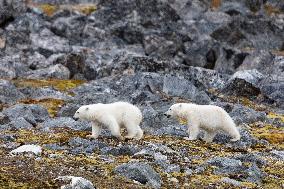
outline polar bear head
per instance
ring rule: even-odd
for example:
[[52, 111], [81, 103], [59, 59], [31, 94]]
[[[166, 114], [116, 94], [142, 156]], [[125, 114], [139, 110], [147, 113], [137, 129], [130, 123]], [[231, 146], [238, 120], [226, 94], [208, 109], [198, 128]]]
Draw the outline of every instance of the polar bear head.
[[89, 105], [83, 105], [85, 106], [81, 106], [75, 113], [73, 117], [73, 119], [77, 121], [78, 119], [83, 120], [89, 120], [90, 118], [90, 113], [91, 115], [90, 110], [90, 109]]
[[183, 108], [184, 104], [185, 103], [179, 103], [172, 105], [168, 110], [168, 111], [163, 114], [166, 116], [167, 116], [167, 118], [173, 117], [174, 118], [179, 118], [184, 112]]

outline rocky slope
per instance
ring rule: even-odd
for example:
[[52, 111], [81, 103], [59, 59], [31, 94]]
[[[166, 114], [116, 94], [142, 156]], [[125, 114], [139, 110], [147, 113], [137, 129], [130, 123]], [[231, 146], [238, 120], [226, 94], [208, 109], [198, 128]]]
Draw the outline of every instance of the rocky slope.
[[[283, 188], [284, 184], [284, 95], [284, 3], [280, 0], [222, 0], [202, 1], [192, 0], [36, 0], [31, 1], [17, 0], [0, 0], [0, 182], [0, 188], [116, 188]], [[71, 118], [80, 105], [100, 102], [107, 103], [116, 101], [127, 101], [138, 105], [144, 116], [142, 127], [146, 135], [142, 141], [118, 141], [111, 137], [109, 131], [104, 131], [102, 136], [96, 140], [86, 138], [91, 129], [89, 123], [75, 121]], [[232, 143], [225, 134], [219, 133], [211, 144], [200, 141], [186, 141], [186, 126], [163, 116], [168, 107], [175, 102], [192, 102], [200, 104], [213, 104], [223, 107], [232, 117], [238, 125], [242, 140]]]

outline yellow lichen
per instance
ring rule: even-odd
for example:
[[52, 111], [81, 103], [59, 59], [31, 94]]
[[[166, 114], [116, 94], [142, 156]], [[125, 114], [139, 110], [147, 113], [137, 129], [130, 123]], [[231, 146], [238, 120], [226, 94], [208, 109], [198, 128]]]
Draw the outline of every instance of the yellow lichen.
[[264, 9], [266, 13], [266, 14], [271, 15], [276, 14], [280, 14], [281, 12], [279, 8], [277, 7], [271, 6], [273, 5], [266, 4], [265, 6], [264, 4]]
[[77, 11], [84, 14], [88, 15], [95, 11], [97, 8], [98, 7], [94, 4], [85, 4], [67, 5], [62, 5], [44, 4], [33, 4], [35, 3], [28, 5], [34, 7], [41, 9], [47, 16], [52, 16], [56, 11], [61, 10], [66, 10]]
[[260, 139], [264, 139], [268, 141], [272, 144], [275, 144], [280, 147], [283, 146], [284, 146], [284, 129], [282, 128], [277, 128], [272, 125], [266, 125], [263, 127], [255, 127], [253, 124], [252, 127], [252, 134], [256, 137]]
[[284, 124], [284, 115], [282, 114], [277, 114], [273, 112], [269, 112], [267, 116], [269, 118], [273, 119], [277, 118], [281, 120], [281, 122], [283, 122]]
[[59, 7], [55, 5], [47, 4], [42, 4], [37, 7], [40, 8], [46, 15], [51, 16], [57, 11], [59, 10]]
[[13, 80], [13, 83], [18, 87], [31, 87], [35, 88], [46, 87], [53, 87], [58, 90], [64, 92], [65, 92], [80, 85], [84, 83], [86, 81], [78, 80], [62, 80], [56, 79], [44, 80], [26, 79], [19, 79], [17, 80]]
[[32, 99], [25, 99], [20, 101], [20, 103], [29, 104], [37, 104], [41, 105], [46, 108], [48, 112], [51, 117], [55, 117], [59, 108], [64, 104], [64, 101], [60, 99], [54, 99], [48, 98], [46, 99], [42, 99], [38, 100]]
[[222, 0], [211, 0], [211, 7], [214, 9], [216, 9], [220, 7], [222, 2]]

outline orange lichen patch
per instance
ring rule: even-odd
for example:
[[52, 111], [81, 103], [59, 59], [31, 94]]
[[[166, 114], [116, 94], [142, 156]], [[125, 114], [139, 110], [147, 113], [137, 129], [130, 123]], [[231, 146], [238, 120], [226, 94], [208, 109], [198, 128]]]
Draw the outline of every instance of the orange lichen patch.
[[280, 14], [281, 12], [279, 8], [277, 7], [271, 6], [273, 5], [266, 4], [265, 6], [264, 4], [264, 9], [266, 13], [266, 14], [271, 15], [276, 14]]
[[220, 7], [222, 2], [222, 0], [211, 0], [211, 7], [214, 9], [216, 9]]
[[86, 81], [78, 80], [62, 80], [56, 79], [44, 80], [26, 79], [19, 79], [17, 80], [13, 80], [13, 82], [16, 86], [17, 87], [31, 87], [35, 88], [48, 87], [53, 87], [58, 90], [64, 92], [76, 87], [84, 83]]
[[41, 105], [47, 109], [51, 117], [55, 117], [59, 108], [64, 104], [64, 101], [60, 99], [54, 99], [49, 98], [45, 99], [41, 99], [39, 100], [31, 99], [25, 99], [20, 101], [20, 103], [29, 104], [37, 104]]

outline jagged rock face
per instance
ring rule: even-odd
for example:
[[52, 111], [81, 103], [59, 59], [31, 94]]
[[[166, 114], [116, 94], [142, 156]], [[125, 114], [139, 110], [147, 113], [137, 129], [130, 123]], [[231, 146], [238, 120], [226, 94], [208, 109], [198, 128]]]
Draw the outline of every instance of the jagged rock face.
[[[284, 80], [284, 2], [275, 0], [105, 0], [0, 0], [0, 163], [1, 169], [0, 188], [138, 188], [142, 187], [163, 188], [230, 188], [234, 186], [242, 188], [280, 188], [283, 176], [283, 136]], [[143, 114], [142, 128], [144, 132], [144, 139], [137, 141], [133, 140], [119, 141], [113, 138], [109, 130], [103, 127], [101, 135], [98, 139], [91, 139], [86, 136], [91, 134], [92, 123], [87, 121], [76, 121], [72, 118], [77, 109], [83, 105], [97, 103], [109, 103], [117, 101], [126, 101], [137, 105]], [[225, 109], [233, 119], [240, 133], [241, 137], [239, 141], [231, 142], [229, 136], [220, 130], [211, 144], [202, 140], [204, 132], [200, 133], [196, 141], [188, 141], [188, 128], [186, 123], [179, 120], [168, 119], [164, 114], [172, 104], [180, 102], [217, 105]], [[122, 128], [122, 136], [127, 135], [126, 131]], [[15, 150], [22, 153], [11, 153]]]

